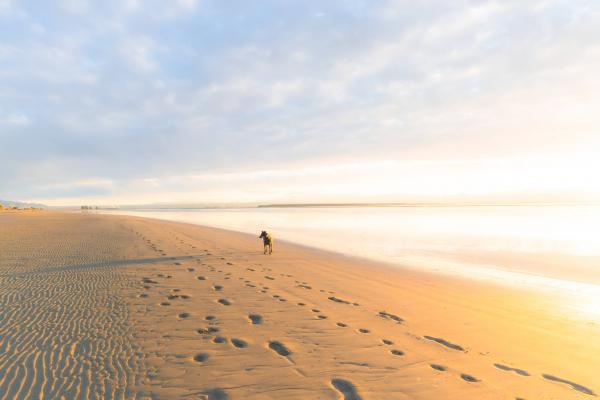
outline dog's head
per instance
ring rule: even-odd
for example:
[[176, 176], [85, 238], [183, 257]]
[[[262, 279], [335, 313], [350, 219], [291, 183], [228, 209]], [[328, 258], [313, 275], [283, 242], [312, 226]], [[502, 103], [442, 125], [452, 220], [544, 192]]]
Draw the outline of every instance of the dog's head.
[[262, 238], [267, 236], [267, 232], [263, 230], [260, 235], [259, 238]]

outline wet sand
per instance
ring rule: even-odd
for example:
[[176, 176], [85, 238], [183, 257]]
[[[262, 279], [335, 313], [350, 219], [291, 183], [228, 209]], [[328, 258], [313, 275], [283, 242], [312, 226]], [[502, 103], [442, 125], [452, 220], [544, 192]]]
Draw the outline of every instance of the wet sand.
[[0, 213], [0, 398], [67, 398], [332, 399], [591, 399], [600, 392], [600, 328], [596, 322], [575, 319], [558, 308], [557, 300], [531, 292], [399, 268], [288, 244], [275, 241], [274, 255], [264, 257], [260, 240], [254, 236], [192, 225], [133, 217], [43, 211]]

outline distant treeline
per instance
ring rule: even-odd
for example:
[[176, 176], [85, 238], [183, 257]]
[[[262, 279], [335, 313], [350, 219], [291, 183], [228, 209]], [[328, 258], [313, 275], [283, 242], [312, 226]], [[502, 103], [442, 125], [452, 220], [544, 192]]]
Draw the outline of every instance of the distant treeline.
[[5, 206], [2, 204], [0, 204], [0, 211], [5, 210], [41, 210], [41, 208], [37, 207], [19, 207], [14, 205], [12, 206], [9, 205]]
[[17, 206], [17, 209], [39, 209], [46, 208], [45, 204], [31, 203], [17, 201], [13, 201], [2, 199], [0, 199], [0, 205], [2, 205], [4, 209], [12, 209]]

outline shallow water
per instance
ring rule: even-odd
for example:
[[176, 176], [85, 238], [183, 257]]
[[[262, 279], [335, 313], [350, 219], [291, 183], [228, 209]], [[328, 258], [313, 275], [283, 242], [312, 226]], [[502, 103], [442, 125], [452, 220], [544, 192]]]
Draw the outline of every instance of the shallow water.
[[369, 207], [273, 208], [134, 210], [108, 211], [112, 213], [143, 216], [219, 227], [258, 235], [263, 229], [273, 233], [275, 238], [324, 249], [406, 266], [433, 270], [437, 273], [467, 276], [474, 279], [484, 279], [506, 284], [530, 287], [542, 290], [557, 290], [575, 298], [575, 308], [583, 312], [600, 314], [600, 221], [600, 206], [469, 206], [465, 207]]

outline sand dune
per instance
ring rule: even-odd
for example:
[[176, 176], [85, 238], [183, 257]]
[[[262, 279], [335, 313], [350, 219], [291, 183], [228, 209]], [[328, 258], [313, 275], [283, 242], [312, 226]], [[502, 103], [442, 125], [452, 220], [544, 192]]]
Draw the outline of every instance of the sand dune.
[[0, 398], [101, 398], [307, 399], [589, 399], [597, 395], [599, 388], [600, 355], [599, 326], [592, 321], [579, 321], [558, 310], [556, 300], [539, 295], [400, 269], [278, 242], [273, 256], [263, 256], [260, 240], [251, 236], [211, 228], [132, 217], [42, 212], [35, 214], [0, 214]]

